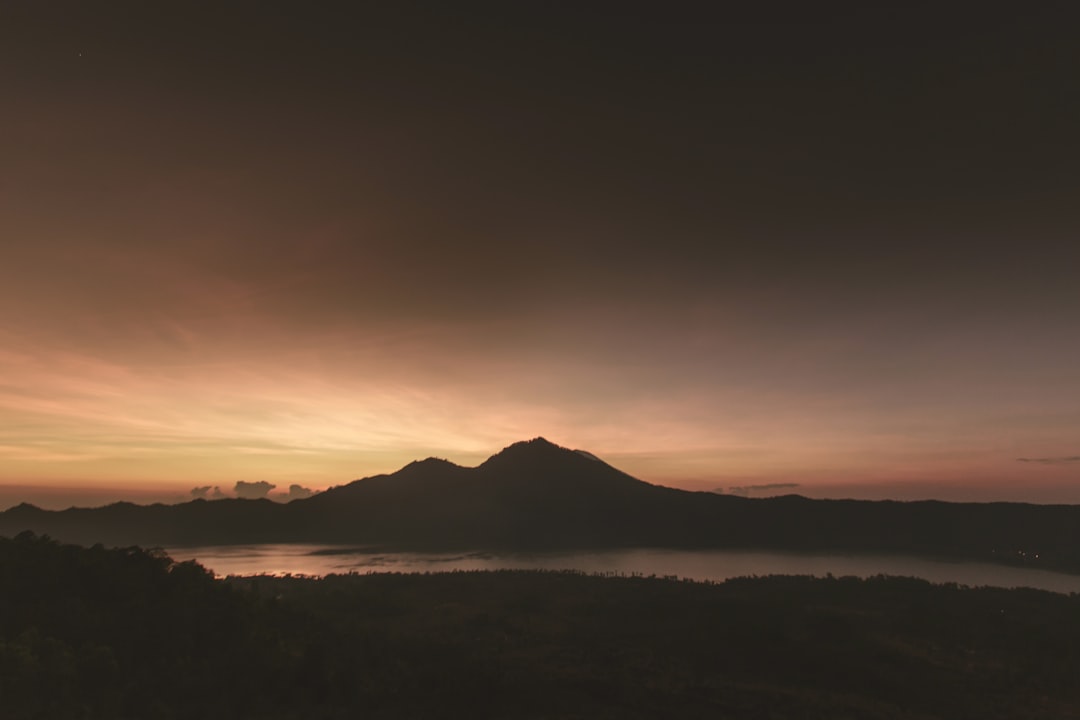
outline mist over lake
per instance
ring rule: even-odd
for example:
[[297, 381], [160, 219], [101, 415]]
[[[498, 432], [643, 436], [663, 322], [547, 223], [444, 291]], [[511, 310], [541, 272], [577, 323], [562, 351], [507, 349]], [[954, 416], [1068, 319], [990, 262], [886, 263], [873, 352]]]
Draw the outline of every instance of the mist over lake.
[[871, 577], [878, 574], [916, 577], [939, 583], [955, 583], [968, 586], [1029, 587], [1064, 593], [1080, 593], [1080, 575], [985, 563], [878, 554], [828, 554], [762, 551], [633, 549], [580, 552], [537, 553], [493, 553], [487, 552], [439, 553], [389, 552], [346, 546], [303, 544], [261, 544], [175, 548], [167, 550], [175, 560], [196, 560], [218, 575], [286, 574], [319, 576], [350, 573], [419, 573], [511, 569], [574, 570], [590, 573], [639, 574], [716, 581], [742, 576], [795, 575]]

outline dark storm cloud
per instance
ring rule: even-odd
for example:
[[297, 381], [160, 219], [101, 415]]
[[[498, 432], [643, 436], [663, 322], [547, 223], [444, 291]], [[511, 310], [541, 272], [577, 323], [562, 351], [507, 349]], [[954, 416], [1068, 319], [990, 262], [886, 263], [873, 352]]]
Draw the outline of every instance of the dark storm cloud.
[[1064, 456], [1062, 457], [1023, 458], [1017, 458], [1017, 462], [1027, 463], [1048, 464], [1061, 464], [1080, 463], [1080, 456]]
[[264, 498], [270, 491], [276, 487], [275, 485], [266, 481], [249, 482], [243, 481], [238, 481], [234, 489], [237, 497], [247, 499], [255, 499]]

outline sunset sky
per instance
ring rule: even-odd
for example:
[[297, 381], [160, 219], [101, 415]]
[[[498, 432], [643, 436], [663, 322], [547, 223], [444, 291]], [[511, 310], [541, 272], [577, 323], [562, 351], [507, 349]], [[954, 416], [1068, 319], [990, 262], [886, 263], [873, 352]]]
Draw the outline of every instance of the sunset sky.
[[1013, 4], [1011, 13], [944, 13], [936, 3], [760, 4], [760, 10], [720, 11], [726, 4], [542, 3], [12, 2], [0, 8], [0, 509], [26, 499], [46, 506], [185, 499], [191, 487], [259, 481], [324, 489], [433, 455], [471, 466], [512, 442], [541, 435], [561, 445], [588, 450], [641, 479], [673, 486], [759, 495], [779, 491], [820, 497], [1080, 502], [1080, 46], [1068, 3]]

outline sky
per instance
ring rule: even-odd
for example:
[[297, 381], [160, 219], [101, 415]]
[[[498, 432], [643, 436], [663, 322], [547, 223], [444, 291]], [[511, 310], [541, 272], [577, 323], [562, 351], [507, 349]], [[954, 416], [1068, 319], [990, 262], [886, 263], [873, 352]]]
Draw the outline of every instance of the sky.
[[263, 482], [322, 490], [433, 455], [471, 466], [513, 442], [538, 436], [593, 453], [643, 480], [696, 490], [823, 497], [1080, 502], [1080, 91], [1074, 11], [1067, 2], [953, 11], [935, 4], [506, 3], [16, 2], [0, 10], [0, 508], [25, 500], [56, 508], [118, 499], [182, 501], [192, 488]]

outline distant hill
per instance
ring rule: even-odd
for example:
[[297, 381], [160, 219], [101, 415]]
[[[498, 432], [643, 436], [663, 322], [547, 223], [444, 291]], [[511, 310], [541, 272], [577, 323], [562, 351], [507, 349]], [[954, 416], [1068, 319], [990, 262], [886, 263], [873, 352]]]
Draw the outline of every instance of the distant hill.
[[639, 481], [586, 452], [566, 449], [539, 438], [509, 446], [477, 467], [468, 469], [434, 457], [412, 463], [392, 474], [370, 477], [283, 505], [266, 500], [197, 500], [177, 505], [117, 503], [103, 507], [48, 511], [24, 504], [0, 513], [0, 535], [13, 536], [25, 529], [82, 544], [165, 546], [286, 542], [337, 543], [426, 550], [473, 549], [509, 550], [590, 549], [621, 547], [709, 547], [890, 552], [952, 556], [1080, 571], [1080, 506], [1044, 506], [1008, 503], [883, 502], [844, 500], [811, 500], [797, 496], [757, 499], [678, 490]]

